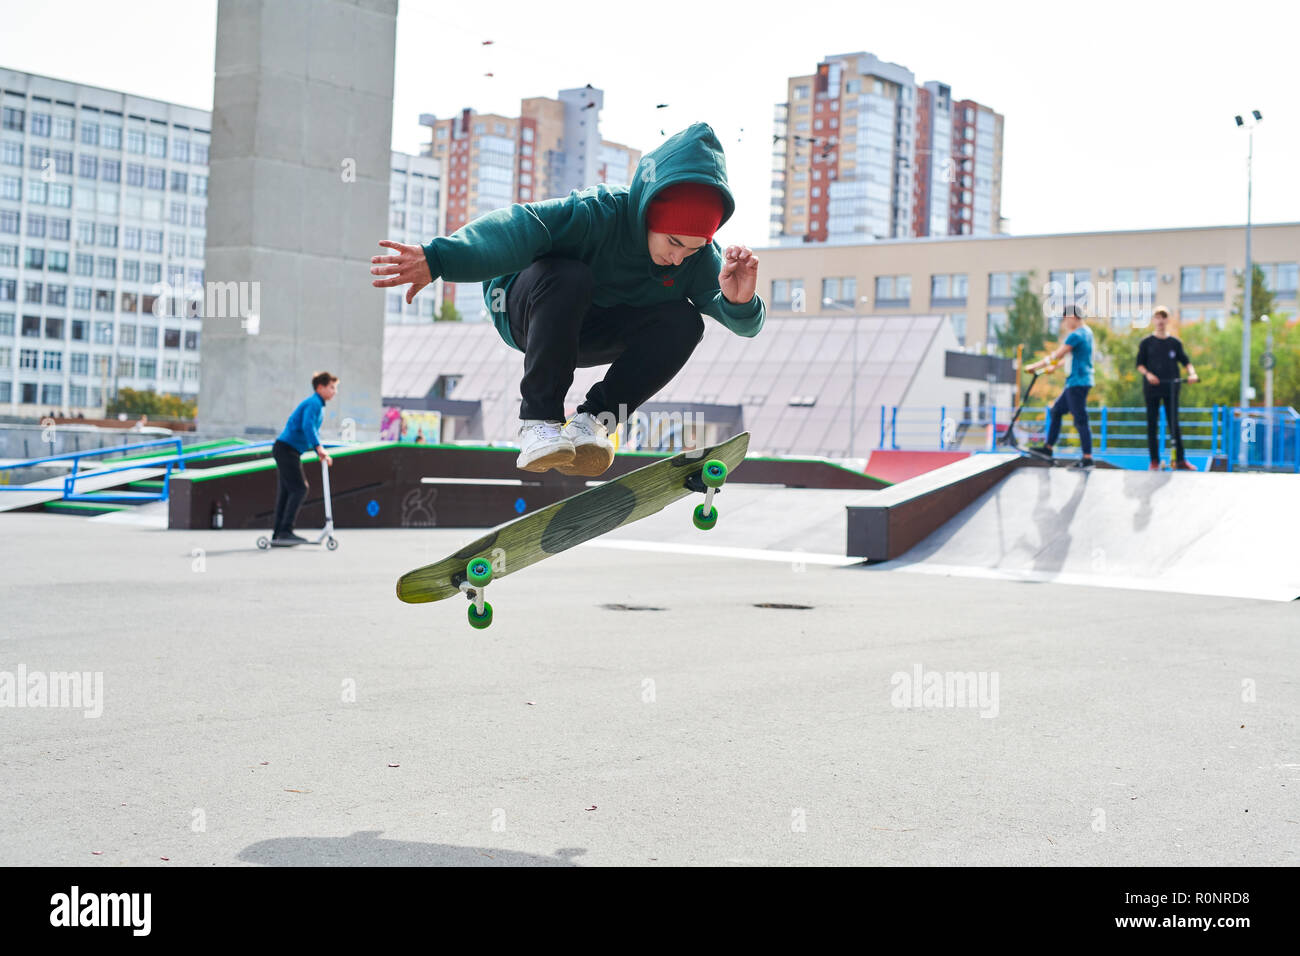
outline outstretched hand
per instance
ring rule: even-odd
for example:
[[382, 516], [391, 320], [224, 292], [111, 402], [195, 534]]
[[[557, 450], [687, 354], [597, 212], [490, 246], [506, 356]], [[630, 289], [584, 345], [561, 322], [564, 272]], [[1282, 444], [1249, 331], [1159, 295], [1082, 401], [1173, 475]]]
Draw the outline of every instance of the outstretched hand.
[[725, 298], [733, 304], [745, 304], [753, 299], [756, 289], [759, 259], [751, 250], [742, 245], [728, 247], [725, 251], [723, 265], [718, 278], [720, 288]]
[[380, 246], [397, 250], [398, 255], [378, 256], [372, 257], [371, 274], [388, 278], [373, 280], [372, 287], [389, 287], [411, 284], [405, 295], [406, 304], [410, 304], [418, 292], [433, 281], [422, 247], [399, 243], [389, 240], [380, 240]]

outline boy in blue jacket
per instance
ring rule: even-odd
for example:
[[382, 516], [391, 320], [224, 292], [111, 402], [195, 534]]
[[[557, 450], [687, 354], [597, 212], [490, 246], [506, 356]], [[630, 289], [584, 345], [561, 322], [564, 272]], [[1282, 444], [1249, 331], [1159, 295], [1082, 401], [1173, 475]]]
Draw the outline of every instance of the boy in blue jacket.
[[[521, 388], [519, 469], [538, 472], [553, 468], [567, 474], [598, 476], [612, 464], [614, 450], [608, 434], [679, 372], [702, 338], [704, 312], [738, 335], [752, 337], [760, 331], [765, 317], [765, 304], [756, 294], [758, 258], [743, 244], [722, 249], [711, 237], [735, 212], [720, 141], [707, 123], [695, 123], [640, 159], [631, 187], [597, 185], [558, 199], [518, 204], [487, 213], [447, 237], [439, 237], [422, 246], [380, 241], [399, 254], [372, 257], [373, 286], [409, 285], [406, 302], [438, 276], [453, 282], [482, 281], [489, 314], [505, 343], [525, 354]], [[568, 423], [563, 402], [577, 367], [611, 366], [602, 381], [593, 386]]]
[[272, 451], [277, 467], [278, 485], [272, 541], [272, 547], [286, 547], [304, 543], [306, 539], [293, 533], [293, 527], [308, 487], [300, 456], [313, 449], [327, 468], [332, 466], [332, 459], [320, 443], [319, 430], [322, 423], [325, 404], [336, 395], [338, 378], [325, 371], [315, 373], [311, 381], [314, 393], [299, 403], [289, 417], [283, 431], [274, 443]]

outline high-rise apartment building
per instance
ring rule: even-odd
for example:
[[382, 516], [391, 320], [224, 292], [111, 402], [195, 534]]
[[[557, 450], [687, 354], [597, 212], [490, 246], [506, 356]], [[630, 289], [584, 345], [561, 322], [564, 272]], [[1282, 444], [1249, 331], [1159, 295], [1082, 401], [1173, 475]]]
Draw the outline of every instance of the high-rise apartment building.
[[[30, 73], [0, 70], [0, 413], [38, 415], [48, 411], [95, 416], [121, 387], [193, 398], [199, 393], [202, 308], [189, 292], [204, 287], [210, 112]], [[438, 160], [393, 152], [392, 156], [389, 237], [417, 244], [442, 231], [445, 197]], [[388, 298], [389, 321], [429, 321], [436, 295], [426, 292], [408, 307], [396, 293]], [[369, 283], [367, 263], [358, 263], [357, 282]]]
[[[429, 157], [391, 151], [388, 239], [419, 246], [444, 230], [446, 196], [441, 180], [441, 161]], [[387, 291], [386, 322], [390, 324], [414, 324], [432, 322], [441, 299], [441, 279], [437, 279], [430, 287], [424, 290], [409, 304], [405, 302], [405, 289]]]
[[954, 102], [948, 86], [932, 82], [919, 86], [910, 70], [865, 52], [828, 56], [812, 75], [789, 78], [786, 102], [776, 105], [773, 157], [771, 228], [773, 239], [804, 242], [908, 238], [927, 235], [984, 235], [997, 232], [1000, 219], [1002, 116], [970, 100]]
[[[441, 160], [446, 171], [446, 214], [444, 228], [448, 234], [489, 211], [515, 203], [557, 198], [598, 183], [628, 185], [641, 155], [639, 151], [599, 138], [599, 115], [603, 105], [603, 92], [589, 86], [560, 91], [557, 98], [535, 97], [522, 100], [519, 117], [478, 113], [469, 107], [453, 118], [439, 119], [430, 114], [421, 114], [420, 124], [430, 127], [431, 139], [424, 149], [427, 155]], [[486, 318], [479, 283], [445, 283], [443, 295], [466, 318]]]

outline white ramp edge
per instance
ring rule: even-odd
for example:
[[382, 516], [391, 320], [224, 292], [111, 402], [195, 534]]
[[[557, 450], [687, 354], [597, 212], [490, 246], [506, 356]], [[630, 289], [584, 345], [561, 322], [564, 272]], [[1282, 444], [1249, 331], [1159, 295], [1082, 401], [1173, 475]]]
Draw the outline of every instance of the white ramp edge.
[[1181, 473], [1023, 468], [1005, 478], [903, 556], [875, 568], [945, 576], [1052, 583], [1288, 602], [1300, 598], [1300, 563], [1295, 556], [1294, 542], [1300, 539], [1299, 476], [1245, 473]]
[[785, 551], [719, 546], [696, 545], [651, 541], [617, 539], [595, 539], [584, 543], [580, 546], [617, 550], [677, 554], [704, 557], [716, 557], [771, 561], [795, 564], [808, 564], [828, 566], [849, 566], [861, 563], [862, 559], [830, 554], [799, 551]]
[[895, 565], [891, 563], [872, 566], [872, 570], [891, 571], [947, 577], [959, 577], [1041, 583], [1052, 583], [1132, 590], [1289, 602], [1300, 598], [1296, 589], [1267, 583], [1249, 584], [1239, 582], [1227, 583], [1217, 576], [1208, 576], [1202, 579], [1165, 577], [1145, 579], [1128, 576], [1113, 576], [1064, 572], [1053, 573], [1023, 570], [973, 567], [925, 563]]

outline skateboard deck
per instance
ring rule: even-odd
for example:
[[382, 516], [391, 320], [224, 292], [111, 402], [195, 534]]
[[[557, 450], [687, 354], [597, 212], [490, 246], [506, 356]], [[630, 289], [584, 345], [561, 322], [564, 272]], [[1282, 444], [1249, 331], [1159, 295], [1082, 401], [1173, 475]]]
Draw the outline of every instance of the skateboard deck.
[[[1006, 450], [1017, 453], [1022, 457], [1049, 467], [1064, 468], [1081, 468], [1080, 459], [1072, 457], [1066, 458], [1054, 458], [1032, 449], [1013, 446], [1007, 446]], [[1092, 465], [1087, 467], [1103, 470], [1119, 468], [1112, 463], [1094, 456]]]
[[[742, 462], [748, 450], [750, 433], [744, 432], [714, 446], [682, 453], [660, 460], [536, 511], [500, 525], [440, 561], [402, 574], [396, 584], [397, 597], [405, 603], [434, 602], [467, 591], [472, 600], [485, 589], [468, 583], [467, 565], [477, 559], [490, 563], [489, 580], [497, 580], [607, 532], [650, 515], [693, 492], [706, 492], [702, 474], [707, 463], [717, 460], [725, 465], [723, 476]], [[712, 520], [716, 520], [717, 508], [712, 508]], [[712, 493], [705, 500], [711, 505]]]

